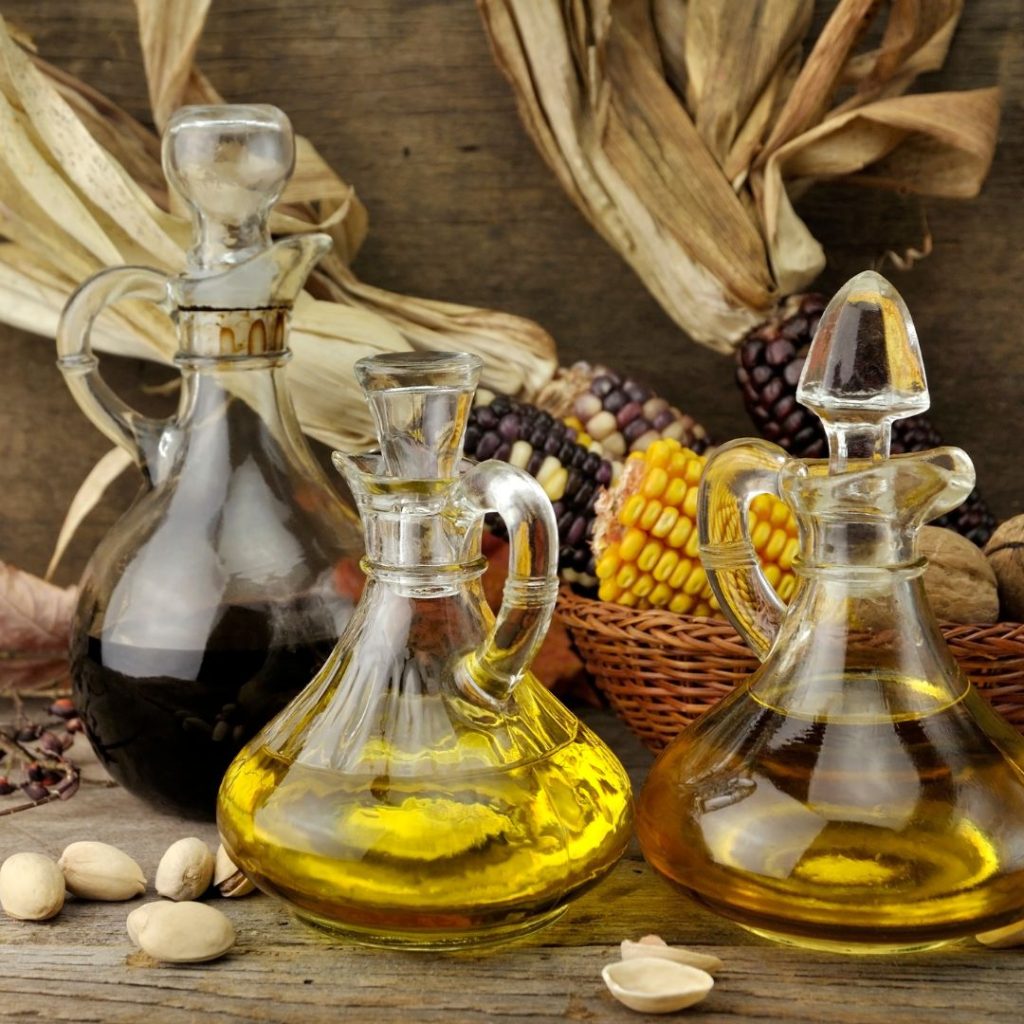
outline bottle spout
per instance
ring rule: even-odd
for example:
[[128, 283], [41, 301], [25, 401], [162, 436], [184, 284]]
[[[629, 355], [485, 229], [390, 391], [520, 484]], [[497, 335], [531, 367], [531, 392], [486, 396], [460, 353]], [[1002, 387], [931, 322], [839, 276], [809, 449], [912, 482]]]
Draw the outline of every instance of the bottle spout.
[[844, 472], [850, 459], [880, 459], [889, 457], [892, 421], [927, 411], [930, 400], [917, 334], [905, 302], [890, 282], [871, 270], [854, 276], [833, 298], [823, 314], [803, 368], [796, 398], [822, 420], [830, 447], [830, 472]]

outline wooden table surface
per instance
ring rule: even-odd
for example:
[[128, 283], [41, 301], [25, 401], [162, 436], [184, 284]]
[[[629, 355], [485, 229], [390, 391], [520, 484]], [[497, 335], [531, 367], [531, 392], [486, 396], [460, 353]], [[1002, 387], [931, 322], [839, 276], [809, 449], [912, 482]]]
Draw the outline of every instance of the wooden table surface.
[[[21, 923], [0, 915], [0, 1020], [150, 1024], [198, 1022], [358, 1022], [362, 1024], [468, 1024], [486, 1021], [651, 1021], [663, 1019], [634, 1013], [614, 1002], [601, 981], [600, 968], [617, 957], [619, 940], [656, 931], [669, 941], [716, 953], [726, 963], [709, 998], [683, 1014], [693, 1022], [799, 1022], [839, 1024], [1016, 1024], [1023, 1020], [1024, 950], [992, 951], [969, 941], [936, 952], [883, 958], [824, 955], [771, 944], [701, 910], [660, 883], [634, 848], [601, 886], [574, 904], [558, 923], [527, 939], [485, 954], [392, 953], [330, 940], [293, 920], [283, 906], [260, 893], [243, 899], [214, 901], [235, 922], [238, 945], [221, 962], [183, 967], [157, 967], [134, 951], [123, 928], [127, 912], [154, 894], [119, 905], [69, 900], [61, 914], [49, 923]], [[0, 818], [0, 860], [19, 850], [38, 850], [56, 858], [70, 841], [92, 839], [114, 843], [136, 858], [151, 881], [161, 852], [175, 839], [196, 833], [216, 845], [216, 829], [156, 814], [121, 789], [85, 785], [73, 799]], [[652, 759], [607, 713], [586, 711], [582, 715], [610, 741], [639, 785]], [[10, 717], [0, 704], [0, 720]]]

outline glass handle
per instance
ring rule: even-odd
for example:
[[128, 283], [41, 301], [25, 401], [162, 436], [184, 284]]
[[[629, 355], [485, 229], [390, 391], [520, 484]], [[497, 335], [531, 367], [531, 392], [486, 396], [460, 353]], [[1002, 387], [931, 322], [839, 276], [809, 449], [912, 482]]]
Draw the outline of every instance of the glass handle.
[[158, 468], [160, 459], [158, 445], [168, 426], [168, 421], [150, 419], [129, 406], [112, 391], [100, 374], [98, 361], [91, 348], [91, 333], [96, 320], [106, 307], [126, 299], [143, 299], [167, 309], [167, 276], [159, 271], [144, 267], [117, 267], [100, 272], [84, 282], [70, 298], [62, 313], [57, 330], [58, 365], [75, 400], [92, 423], [109, 438], [128, 451], [152, 482]]
[[471, 468], [458, 483], [462, 498], [477, 513], [495, 512], [503, 519], [509, 536], [509, 570], [500, 607], [493, 626], [482, 645], [464, 657], [456, 670], [456, 679], [464, 695], [495, 708], [505, 703], [533, 659], [548, 630], [558, 594], [557, 560], [558, 556], [557, 527], [551, 502], [537, 481], [523, 471], [502, 462], [488, 461]]
[[757, 495], [769, 494], [779, 497], [779, 471], [789, 458], [781, 448], [769, 442], [757, 440], [740, 440], [725, 444], [708, 460], [700, 485], [698, 501], [698, 524], [701, 558], [711, 586], [723, 610], [753, 652], [763, 661], [772, 647], [787, 609], [763, 572], [750, 536], [749, 505]]

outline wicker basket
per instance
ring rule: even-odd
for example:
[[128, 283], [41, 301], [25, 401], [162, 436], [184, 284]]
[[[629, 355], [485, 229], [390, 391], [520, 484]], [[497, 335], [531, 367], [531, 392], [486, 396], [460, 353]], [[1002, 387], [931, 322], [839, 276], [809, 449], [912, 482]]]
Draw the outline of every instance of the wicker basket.
[[[749, 677], [760, 664], [729, 622], [684, 616], [665, 611], [640, 611], [584, 597], [563, 587], [555, 616], [566, 626], [591, 676], [614, 710], [652, 751], [660, 751], [683, 727]], [[943, 624], [942, 632], [961, 667], [992, 705], [1024, 733], [1024, 624], [1000, 623], [992, 625]]]

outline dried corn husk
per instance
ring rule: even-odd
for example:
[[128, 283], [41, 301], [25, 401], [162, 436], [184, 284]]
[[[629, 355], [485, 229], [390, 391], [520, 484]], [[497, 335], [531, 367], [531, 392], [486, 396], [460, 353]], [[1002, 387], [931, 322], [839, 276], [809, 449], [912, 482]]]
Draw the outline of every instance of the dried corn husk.
[[[0, 18], [0, 194], [0, 286], [0, 320], [52, 336], [65, 299], [84, 278], [108, 266], [135, 262], [172, 272], [180, 271], [192, 231], [187, 219], [173, 208], [160, 167], [159, 139], [94, 90], [44, 63], [19, 45]], [[293, 314], [293, 392], [304, 431], [341, 448], [363, 446], [372, 438], [372, 424], [352, 375], [352, 364], [366, 353], [413, 348], [464, 349], [482, 356], [489, 386], [529, 396], [552, 376], [556, 365], [553, 341], [539, 325], [510, 315], [392, 294], [360, 283], [347, 266], [366, 234], [367, 217], [351, 186], [336, 176], [306, 138], [297, 138], [295, 173], [271, 222], [275, 233], [327, 230], [335, 240], [335, 252], [323, 263], [312, 286], [318, 295], [304, 294]], [[154, 118], [160, 126], [181, 101], [221, 102], [214, 88], [192, 62], [209, 4], [207, 0], [135, 0]], [[177, 345], [169, 323], [152, 306], [125, 302], [99, 320], [93, 341], [100, 350], [170, 361]], [[108, 477], [112, 462], [90, 483], [90, 495]]]
[[[816, 181], [837, 179], [928, 195], [966, 197], [977, 193], [992, 161], [999, 115], [998, 89], [903, 96], [919, 74], [943, 65], [964, 0], [840, 0], [802, 66], [800, 61], [814, 0], [654, 0], [651, 4], [606, 0], [538, 4], [532, 0], [477, 0], [497, 62], [512, 85], [524, 125], [567, 193], [599, 232], [630, 264], [662, 306], [693, 339], [727, 352], [786, 296], [809, 285], [824, 267], [824, 252], [795, 211], [791, 200]], [[888, 17], [876, 48], [858, 53], [857, 46], [883, 10]]]

